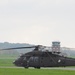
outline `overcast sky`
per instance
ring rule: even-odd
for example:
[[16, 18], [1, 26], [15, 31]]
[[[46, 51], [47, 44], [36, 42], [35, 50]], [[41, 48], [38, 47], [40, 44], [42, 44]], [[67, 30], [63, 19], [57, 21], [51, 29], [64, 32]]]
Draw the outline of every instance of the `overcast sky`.
[[54, 41], [59, 41], [61, 42], [61, 46], [72, 47], [74, 47], [75, 49], [75, 0], [0, 0], [0, 42], [6, 42], [4, 41], [18, 43], [23, 43], [38, 44], [51, 46], [51, 42]]

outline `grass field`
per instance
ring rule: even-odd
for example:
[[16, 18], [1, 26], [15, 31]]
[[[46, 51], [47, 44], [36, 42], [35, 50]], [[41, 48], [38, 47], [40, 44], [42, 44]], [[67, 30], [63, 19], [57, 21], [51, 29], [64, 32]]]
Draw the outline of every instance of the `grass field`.
[[62, 70], [58, 70], [44, 69], [28, 69], [18, 68], [20, 69], [16, 68], [0, 68], [0, 75], [75, 75], [75, 71]]
[[0, 54], [0, 66], [6, 66], [4, 67], [9, 66], [14, 66], [13, 61], [15, 61], [15, 59], [19, 58], [15, 56], [6, 56], [8, 55], [2, 56]]
[[6, 66], [4, 67], [9, 66], [14, 66], [13, 61], [16, 59], [0, 59], [0, 66]]

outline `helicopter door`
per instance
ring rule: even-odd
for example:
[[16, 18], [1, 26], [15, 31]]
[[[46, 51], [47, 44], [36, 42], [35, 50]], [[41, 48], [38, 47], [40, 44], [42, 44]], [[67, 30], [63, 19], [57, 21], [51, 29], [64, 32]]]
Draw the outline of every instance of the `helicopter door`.
[[35, 67], [39, 66], [39, 57], [30, 57], [29, 62], [30, 62], [30, 66], [35, 66]]
[[39, 66], [39, 57], [34, 57], [34, 64], [35, 66]]

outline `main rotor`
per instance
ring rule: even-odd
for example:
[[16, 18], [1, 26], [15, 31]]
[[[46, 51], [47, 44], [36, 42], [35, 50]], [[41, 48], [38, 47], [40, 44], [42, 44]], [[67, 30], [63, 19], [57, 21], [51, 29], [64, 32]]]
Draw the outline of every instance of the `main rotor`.
[[46, 48], [46, 46], [38, 45], [34, 46], [30, 46], [26, 47], [20, 47], [8, 48], [0, 49], [1, 50], [9, 50], [22, 49], [29, 49], [30, 47], [30, 49], [33, 48], [34, 48], [33, 51], [41, 51]]

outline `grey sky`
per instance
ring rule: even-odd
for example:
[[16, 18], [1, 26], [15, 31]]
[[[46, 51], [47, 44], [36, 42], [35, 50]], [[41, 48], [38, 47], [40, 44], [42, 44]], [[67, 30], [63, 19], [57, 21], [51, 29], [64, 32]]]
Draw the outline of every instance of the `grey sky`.
[[47, 46], [51, 45], [51, 42], [56, 40], [61, 41], [61, 45], [63, 46], [74, 47], [75, 49], [75, 0], [0, 0], [0, 42], [6, 42], [4, 41], [12, 42], [16, 42], [27, 43], [36, 44], [49, 45]]

